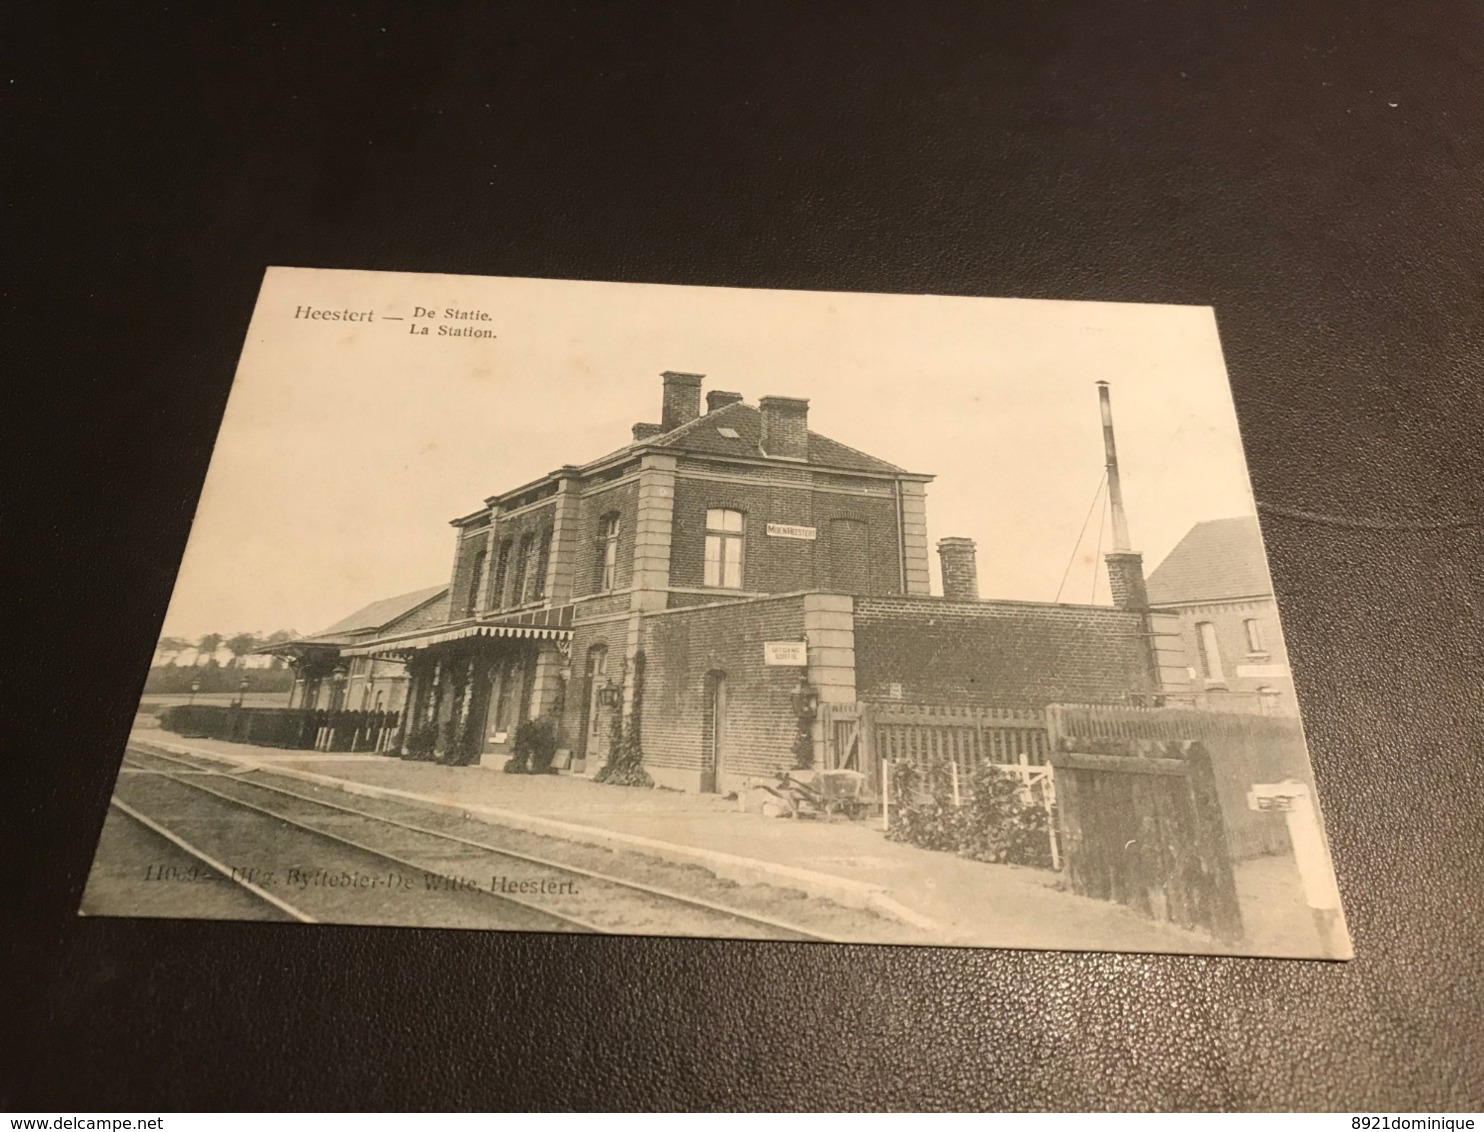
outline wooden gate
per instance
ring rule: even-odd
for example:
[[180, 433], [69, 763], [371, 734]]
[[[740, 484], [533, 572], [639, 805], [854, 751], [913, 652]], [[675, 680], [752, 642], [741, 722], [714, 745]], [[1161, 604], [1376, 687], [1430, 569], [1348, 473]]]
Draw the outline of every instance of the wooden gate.
[[1230, 854], [1210, 755], [1201, 742], [1117, 738], [1096, 740], [1063, 739], [1049, 757], [1056, 775], [1063, 860], [1073, 891], [1086, 896], [1119, 902], [1155, 919], [1203, 929], [1228, 943], [1241, 939], [1243, 932]]
[[880, 798], [882, 763], [926, 765], [937, 760], [953, 765], [965, 785], [979, 765], [989, 761], [1000, 770], [1019, 778], [1029, 797], [1049, 806], [1054, 802], [1052, 774], [1047, 758], [1049, 747], [1044, 713], [1038, 711], [1003, 708], [963, 708], [895, 703], [821, 704], [821, 717], [826, 743], [826, 769], [855, 769], [866, 775], [866, 787], [872, 798]]

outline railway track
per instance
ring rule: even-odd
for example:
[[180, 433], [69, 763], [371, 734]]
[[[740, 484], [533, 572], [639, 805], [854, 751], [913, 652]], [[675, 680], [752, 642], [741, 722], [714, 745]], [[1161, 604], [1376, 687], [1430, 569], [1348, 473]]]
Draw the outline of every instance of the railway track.
[[832, 937], [811, 929], [665, 887], [588, 868], [347, 805], [220, 769], [209, 762], [130, 746], [113, 799], [119, 813], [227, 883], [260, 901], [270, 919], [479, 927], [513, 930], [679, 935], [788, 940], [826, 940]]

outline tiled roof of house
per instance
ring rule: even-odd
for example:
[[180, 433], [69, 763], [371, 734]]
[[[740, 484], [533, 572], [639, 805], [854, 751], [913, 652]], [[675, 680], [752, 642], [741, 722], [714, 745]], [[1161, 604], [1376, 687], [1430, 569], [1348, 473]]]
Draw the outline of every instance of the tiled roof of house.
[[[702, 454], [758, 458], [766, 455], [761, 451], [762, 415], [760, 409], [742, 402], [734, 402], [642, 443]], [[808, 463], [849, 470], [891, 474], [903, 472], [902, 468], [861, 452], [814, 432], [808, 433]], [[737, 435], [729, 436], [719, 430], [725, 428]]]
[[351, 640], [354, 635], [382, 629], [446, 592], [448, 586], [439, 585], [375, 601], [305, 639], [312, 642], [337, 643], [339, 639]]
[[1197, 523], [1148, 577], [1147, 588], [1150, 604], [1158, 606], [1224, 600], [1273, 594], [1273, 590], [1264, 555], [1258, 521], [1253, 515]]

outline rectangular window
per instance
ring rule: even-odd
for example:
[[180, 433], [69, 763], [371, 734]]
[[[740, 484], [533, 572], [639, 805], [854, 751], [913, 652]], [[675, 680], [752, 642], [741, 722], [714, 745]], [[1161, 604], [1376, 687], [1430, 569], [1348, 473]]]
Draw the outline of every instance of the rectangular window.
[[1224, 675], [1215, 626], [1210, 622], [1201, 622], [1196, 625], [1203, 675], [1210, 684], [1224, 682]]
[[1260, 626], [1257, 620], [1248, 618], [1244, 622], [1248, 651], [1255, 654], [1265, 652]]
[[599, 589], [605, 592], [615, 589], [617, 585], [618, 553], [620, 526], [620, 516], [615, 513], [604, 516], [600, 540], [599, 577]]
[[739, 590], [742, 586], [742, 573], [744, 534], [743, 514], [739, 511], [722, 509], [707, 510], [704, 568], [704, 586]]

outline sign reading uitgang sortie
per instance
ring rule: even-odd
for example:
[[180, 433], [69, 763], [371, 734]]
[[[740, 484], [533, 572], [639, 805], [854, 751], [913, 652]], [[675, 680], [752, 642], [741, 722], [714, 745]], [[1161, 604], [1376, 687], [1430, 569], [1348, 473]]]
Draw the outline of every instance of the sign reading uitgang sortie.
[[807, 644], [803, 641], [772, 641], [764, 643], [765, 665], [800, 666], [807, 666]]

